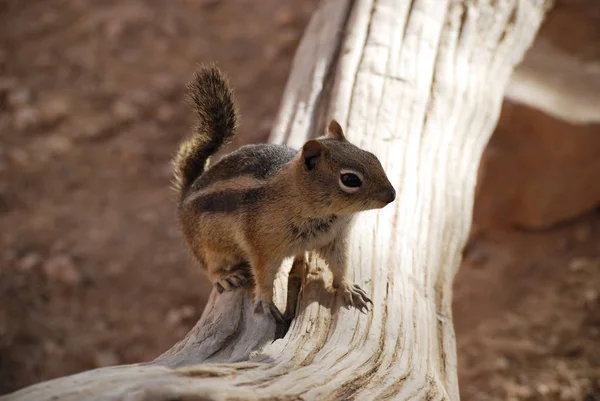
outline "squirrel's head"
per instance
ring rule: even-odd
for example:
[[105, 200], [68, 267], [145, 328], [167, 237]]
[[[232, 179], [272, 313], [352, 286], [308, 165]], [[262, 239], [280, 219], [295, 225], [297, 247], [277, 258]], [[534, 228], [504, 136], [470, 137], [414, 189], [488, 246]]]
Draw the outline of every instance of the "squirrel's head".
[[326, 136], [311, 140], [305, 143], [297, 160], [301, 183], [304, 187], [309, 198], [309, 202], [316, 205], [318, 209], [330, 214], [349, 214], [367, 210], [381, 208], [395, 200], [396, 193], [377, 157], [373, 154], [359, 148], [347, 141], [341, 127], [337, 121], [332, 120], [328, 127], [328, 132]]

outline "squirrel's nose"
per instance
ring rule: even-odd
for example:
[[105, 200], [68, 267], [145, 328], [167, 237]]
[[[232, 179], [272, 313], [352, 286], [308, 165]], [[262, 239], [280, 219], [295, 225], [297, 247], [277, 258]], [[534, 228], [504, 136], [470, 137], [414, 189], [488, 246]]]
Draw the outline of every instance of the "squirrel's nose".
[[393, 187], [389, 187], [388, 192], [388, 197], [387, 202], [390, 203], [394, 201], [396, 196], [396, 192], [394, 188]]

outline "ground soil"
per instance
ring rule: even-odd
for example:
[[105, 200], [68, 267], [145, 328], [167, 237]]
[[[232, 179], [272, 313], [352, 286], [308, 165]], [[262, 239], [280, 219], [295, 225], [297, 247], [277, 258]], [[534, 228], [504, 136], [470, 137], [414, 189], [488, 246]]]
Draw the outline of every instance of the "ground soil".
[[[265, 140], [277, 110], [296, 45], [317, 1], [271, 0], [174, 0], [170, 1], [0, 0], [0, 395], [35, 382], [101, 366], [151, 360], [182, 337], [200, 316], [210, 286], [188, 256], [175, 220], [170, 161], [179, 141], [189, 132], [193, 117], [184, 103], [184, 87], [198, 61], [216, 61], [231, 77], [243, 115], [240, 140], [232, 146]], [[594, 213], [543, 233], [480, 231], [473, 235], [455, 285], [455, 311], [461, 392], [464, 400], [600, 400], [600, 214]]]
[[462, 399], [478, 401], [505, 400], [600, 400], [600, 213], [596, 212], [542, 233], [515, 231], [475, 231], [464, 253], [464, 259], [455, 282], [454, 305], [454, 318], [457, 335], [460, 383]]

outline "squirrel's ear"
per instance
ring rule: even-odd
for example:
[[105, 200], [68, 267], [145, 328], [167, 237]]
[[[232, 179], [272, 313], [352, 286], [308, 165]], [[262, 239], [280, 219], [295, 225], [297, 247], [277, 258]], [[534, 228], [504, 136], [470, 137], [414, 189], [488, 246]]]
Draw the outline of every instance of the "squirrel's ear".
[[325, 146], [318, 140], [313, 139], [306, 142], [302, 149], [302, 158], [306, 167], [309, 171], [314, 169], [320, 159], [324, 156], [325, 150]]
[[327, 137], [336, 139], [340, 140], [344, 140], [346, 139], [344, 135], [343, 131], [339, 123], [334, 119], [332, 119], [328, 127], [328, 130]]

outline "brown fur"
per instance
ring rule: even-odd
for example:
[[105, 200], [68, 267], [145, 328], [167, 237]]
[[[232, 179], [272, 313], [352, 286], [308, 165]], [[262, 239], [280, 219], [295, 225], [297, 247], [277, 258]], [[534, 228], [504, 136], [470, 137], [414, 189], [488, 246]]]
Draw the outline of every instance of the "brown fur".
[[232, 139], [235, 134], [238, 123], [238, 115], [233, 99], [233, 94], [225, 77], [216, 66], [212, 65], [206, 67], [202, 67], [197, 70], [193, 79], [188, 86], [190, 98], [198, 115], [198, 122], [195, 135], [181, 144], [173, 162], [175, 175], [175, 187], [183, 195], [187, 192], [194, 180], [204, 172], [205, 166], [209, 158]]
[[[190, 248], [219, 291], [234, 289], [246, 283], [253, 276], [255, 283], [255, 312], [271, 314], [281, 320], [281, 314], [272, 303], [274, 278], [284, 258], [315, 250], [326, 260], [334, 275], [334, 285], [348, 303], [364, 309], [370, 301], [365, 292], [346, 279], [346, 239], [352, 217], [356, 212], [384, 207], [395, 198], [395, 192], [377, 158], [347, 141], [339, 124], [334, 120], [329, 124], [327, 136], [308, 141], [299, 152], [277, 145], [257, 145], [243, 147], [225, 157], [205, 172], [204, 169], [177, 168], [182, 159], [189, 165], [199, 166], [203, 160], [191, 160], [211, 155], [218, 139], [234, 135], [202, 128], [197, 134], [201, 139], [187, 141], [180, 154], [188, 155], [175, 160], [177, 174], [193, 171], [199, 174], [195, 177], [188, 174], [184, 185], [180, 185], [182, 195], [179, 207], [180, 222]], [[341, 185], [343, 171], [357, 172], [352, 178], [362, 177], [362, 185], [354, 189]], [[227, 102], [231, 92], [228, 87], [212, 86], [225, 92], [214, 95]], [[191, 89], [204, 91], [199, 80]], [[207, 75], [201, 71], [195, 76], [199, 77]], [[236, 114], [229, 119], [237, 122]], [[209, 108], [197, 105], [206, 112]], [[217, 102], [204, 99], [213, 105]]]

